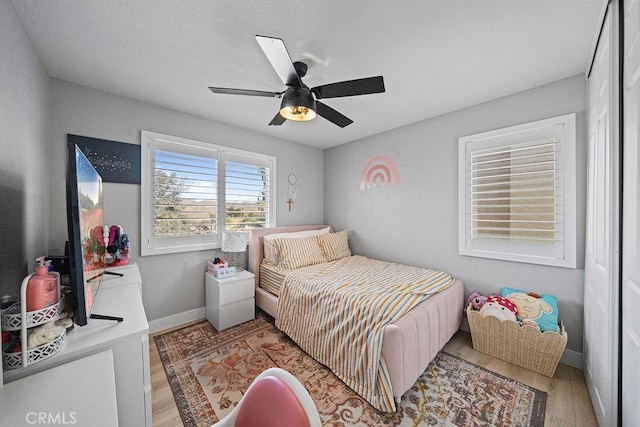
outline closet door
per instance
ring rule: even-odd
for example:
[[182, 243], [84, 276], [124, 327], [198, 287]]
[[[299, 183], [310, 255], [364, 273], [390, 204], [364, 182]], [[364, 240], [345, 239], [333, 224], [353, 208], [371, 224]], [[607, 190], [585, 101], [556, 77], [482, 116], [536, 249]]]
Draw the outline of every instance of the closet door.
[[584, 307], [584, 372], [593, 405], [599, 424], [603, 426], [615, 425], [617, 420], [618, 358], [618, 307], [619, 281], [618, 243], [619, 183], [617, 178], [619, 169], [618, 140], [617, 75], [617, 42], [616, 1], [609, 5], [588, 82], [589, 114], [588, 120], [589, 146], [585, 272]]
[[640, 401], [640, 228], [638, 223], [640, 216], [639, 206], [640, 190], [640, 154], [638, 150], [640, 127], [640, 4], [638, 0], [631, 1], [625, 0], [624, 5], [624, 68], [623, 72], [624, 120], [623, 218], [622, 299], [622, 419], [624, 426], [640, 426], [640, 412], [638, 408]]

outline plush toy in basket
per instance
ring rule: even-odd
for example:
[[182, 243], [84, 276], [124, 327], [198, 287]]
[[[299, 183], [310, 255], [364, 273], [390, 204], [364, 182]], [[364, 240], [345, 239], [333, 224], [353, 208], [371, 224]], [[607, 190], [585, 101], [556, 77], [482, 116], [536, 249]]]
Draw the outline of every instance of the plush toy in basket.
[[[517, 322], [522, 325], [527, 325], [535, 327], [541, 330], [542, 332], [549, 331], [559, 332], [559, 323], [557, 298], [553, 295], [541, 295], [531, 292], [526, 292], [511, 288], [505, 287], [501, 289], [501, 296], [492, 293], [489, 297], [482, 296], [478, 290], [471, 294], [467, 300], [465, 307], [471, 306], [472, 309], [478, 311], [484, 316], [490, 315], [498, 318], [502, 320], [512, 320]], [[514, 316], [510, 315], [512, 311]]]
[[482, 306], [486, 303], [487, 299], [487, 297], [480, 294], [479, 291], [475, 291], [469, 296], [465, 305], [465, 307], [471, 305], [474, 310], [480, 310]]
[[501, 291], [501, 295], [513, 303], [517, 309], [517, 316], [519, 321], [537, 326], [543, 332], [548, 331], [559, 332], [558, 317], [558, 308], [557, 297], [553, 295], [541, 295], [531, 292], [527, 293], [513, 288], [503, 287]]
[[516, 316], [517, 310], [515, 305], [507, 299], [499, 296], [493, 296], [488, 298], [486, 303], [482, 307], [479, 312], [483, 317], [492, 316], [497, 318], [502, 321], [507, 320], [517, 322]]
[[[490, 296], [477, 309], [473, 302], [478, 302], [485, 298], [476, 292], [468, 300], [466, 311], [472, 336], [473, 349], [550, 377], [554, 375], [558, 363], [566, 346], [567, 334], [562, 324], [558, 325], [557, 299], [553, 296], [545, 295], [539, 297], [511, 288], [502, 288], [502, 296]], [[544, 315], [553, 317], [544, 319]]]

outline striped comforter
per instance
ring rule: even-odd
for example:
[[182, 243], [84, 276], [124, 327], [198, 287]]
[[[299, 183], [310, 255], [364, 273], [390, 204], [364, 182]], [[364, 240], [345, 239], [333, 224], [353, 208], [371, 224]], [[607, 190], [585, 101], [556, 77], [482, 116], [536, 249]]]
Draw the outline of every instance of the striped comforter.
[[280, 291], [276, 326], [288, 335], [304, 350], [321, 363], [327, 366], [345, 383], [380, 411], [392, 412], [396, 409], [386, 364], [381, 352], [384, 326], [393, 322], [431, 295], [445, 289], [453, 283], [454, 279], [442, 272], [375, 260], [360, 256], [351, 256], [333, 262], [318, 264], [295, 271], [286, 277]]

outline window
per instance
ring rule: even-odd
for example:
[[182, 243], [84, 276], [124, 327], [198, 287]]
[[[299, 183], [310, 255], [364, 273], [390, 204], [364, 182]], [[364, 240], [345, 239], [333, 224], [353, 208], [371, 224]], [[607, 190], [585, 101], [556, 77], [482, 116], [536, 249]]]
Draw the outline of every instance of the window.
[[222, 233], [226, 230], [242, 230], [273, 226], [276, 221], [271, 201], [275, 200], [274, 186], [275, 162], [274, 157], [146, 131], [142, 131], [142, 194], [141, 207], [142, 231], [141, 254], [148, 255], [220, 248]]
[[227, 154], [225, 162], [225, 226], [227, 230], [238, 230], [256, 228], [261, 228], [269, 226], [268, 220], [270, 216], [269, 205], [269, 192], [271, 180], [269, 161], [266, 160], [262, 162], [257, 159], [235, 154]]
[[459, 253], [464, 255], [576, 268], [576, 221], [575, 114], [563, 116], [459, 138]]
[[186, 236], [204, 236], [214, 234], [217, 230], [217, 159], [204, 156], [189, 155], [160, 150], [156, 150], [154, 154], [154, 173], [153, 196], [155, 200], [153, 229], [155, 237], [164, 238]]

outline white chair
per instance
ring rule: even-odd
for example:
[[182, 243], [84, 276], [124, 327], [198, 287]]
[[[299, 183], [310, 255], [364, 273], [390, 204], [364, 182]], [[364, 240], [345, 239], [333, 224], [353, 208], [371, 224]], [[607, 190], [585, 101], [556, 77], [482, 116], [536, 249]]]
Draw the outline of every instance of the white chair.
[[269, 427], [278, 427], [285, 426], [296, 427], [300, 426], [319, 427], [321, 423], [317, 409], [309, 394], [302, 384], [290, 373], [280, 368], [269, 368], [260, 374], [252, 383], [231, 413], [214, 425], [218, 427], [235, 426], [248, 427], [252, 426]]

